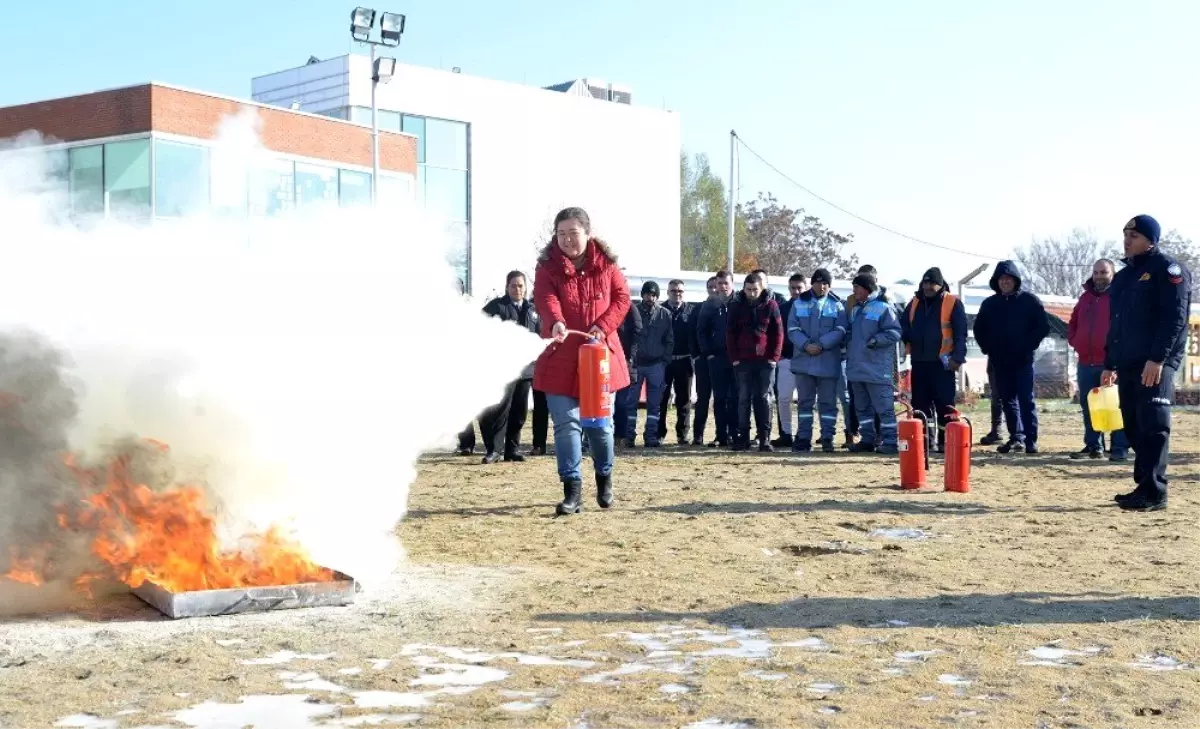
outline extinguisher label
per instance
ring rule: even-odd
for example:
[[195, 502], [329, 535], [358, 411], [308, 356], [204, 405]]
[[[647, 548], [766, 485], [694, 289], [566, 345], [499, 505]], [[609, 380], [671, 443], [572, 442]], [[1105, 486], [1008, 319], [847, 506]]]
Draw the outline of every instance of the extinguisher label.
[[904, 440], [898, 442], [898, 450], [902, 452], [906, 452], [910, 450], [908, 441], [902, 441]]
[[599, 363], [599, 369], [602, 374], [609, 374], [609, 362], [606, 356], [605, 358], [601, 359]]

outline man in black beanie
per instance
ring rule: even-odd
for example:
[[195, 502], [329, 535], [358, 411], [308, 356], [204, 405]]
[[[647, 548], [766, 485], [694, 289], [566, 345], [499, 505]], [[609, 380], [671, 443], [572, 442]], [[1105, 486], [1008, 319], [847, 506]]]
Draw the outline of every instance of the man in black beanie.
[[1125, 433], [1136, 454], [1133, 471], [1136, 487], [1132, 492], [1114, 497], [1121, 509], [1132, 511], [1152, 511], [1166, 508], [1168, 484], [1167, 475], [1172, 406], [1175, 392], [1175, 374], [1181, 365], [1186, 346], [1192, 275], [1183, 264], [1159, 250], [1160, 224], [1149, 215], [1136, 215], [1124, 228], [1125, 267], [1117, 273], [1111, 285], [1110, 326], [1107, 336], [1102, 386], [1117, 384]]
[[944, 433], [948, 416], [954, 406], [956, 393], [955, 374], [965, 363], [968, 325], [964, 306], [958, 298], [946, 291], [945, 281], [940, 269], [934, 267], [925, 272], [918, 291], [909, 304], [901, 320], [902, 336], [911, 364], [912, 407], [932, 419], [936, 415], [938, 432], [937, 451], [944, 450]]

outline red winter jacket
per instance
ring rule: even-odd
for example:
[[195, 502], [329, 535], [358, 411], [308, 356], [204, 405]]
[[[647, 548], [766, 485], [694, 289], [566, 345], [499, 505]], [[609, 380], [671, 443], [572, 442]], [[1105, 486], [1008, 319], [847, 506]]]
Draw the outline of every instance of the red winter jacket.
[[[541, 319], [541, 335], [548, 339], [555, 322], [563, 322], [568, 329], [586, 332], [596, 325], [603, 331], [610, 353], [610, 391], [615, 392], [630, 385], [628, 366], [617, 332], [632, 304], [627, 282], [608, 246], [601, 239], [591, 238], [588, 243], [582, 266], [578, 271], [553, 240], [543, 249], [536, 267], [533, 293], [536, 309]], [[533, 387], [541, 392], [579, 398], [578, 349], [587, 340], [577, 335], [570, 335], [563, 343], [551, 344], [536, 361]]]
[[1109, 327], [1110, 303], [1109, 288], [1102, 292], [1096, 292], [1093, 283], [1090, 278], [1084, 285], [1084, 290], [1073, 310], [1068, 327], [1068, 343], [1078, 352], [1079, 364], [1087, 366], [1103, 366], [1105, 358], [1105, 345]]
[[764, 290], [757, 300], [748, 301], [744, 292], [737, 292], [729, 302], [726, 335], [726, 350], [730, 362], [765, 361], [776, 362], [780, 359], [785, 335], [778, 304], [769, 290]]

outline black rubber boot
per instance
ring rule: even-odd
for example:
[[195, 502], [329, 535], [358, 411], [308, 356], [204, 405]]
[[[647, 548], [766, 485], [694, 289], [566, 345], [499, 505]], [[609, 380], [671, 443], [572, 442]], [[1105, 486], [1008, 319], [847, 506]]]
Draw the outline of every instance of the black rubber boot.
[[565, 515], [579, 513], [582, 509], [581, 499], [582, 487], [582, 481], [575, 479], [563, 480], [563, 487], [564, 497], [563, 501], [556, 506], [556, 513], [559, 515]]
[[611, 507], [613, 502], [612, 479], [611, 474], [605, 475], [601, 475], [597, 474], [596, 478], [597, 488], [597, 503], [603, 509], [607, 509]]

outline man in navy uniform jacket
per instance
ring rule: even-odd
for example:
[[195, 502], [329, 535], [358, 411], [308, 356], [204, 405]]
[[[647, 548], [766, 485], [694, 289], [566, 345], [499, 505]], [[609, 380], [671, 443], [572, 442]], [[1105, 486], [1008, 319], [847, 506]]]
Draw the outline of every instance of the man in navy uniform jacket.
[[1176, 372], [1182, 362], [1186, 343], [1187, 319], [1190, 306], [1191, 274], [1181, 263], [1159, 250], [1160, 224], [1149, 215], [1137, 215], [1124, 228], [1125, 268], [1118, 272], [1111, 286], [1110, 326], [1107, 338], [1102, 385], [1117, 383], [1126, 436], [1136, 452], [1133, 477], [1137, 485], [1132, 492], [1115, 496], [1115, 500], [1122, 509], [1133, 511], [1163, 510], [1167, 504], [1167, 469], [1169, 448], [1171, 407], [1173, 403]]

